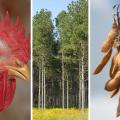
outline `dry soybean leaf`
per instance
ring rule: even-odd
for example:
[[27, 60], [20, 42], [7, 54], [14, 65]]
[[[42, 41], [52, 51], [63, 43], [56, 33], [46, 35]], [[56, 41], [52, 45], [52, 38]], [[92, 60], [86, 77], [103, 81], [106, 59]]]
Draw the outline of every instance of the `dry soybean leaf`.
[[110, 49], [105, 55], [100, 62], [95, 70], [93, 74], [96, 74], [100, 73], [109, 60], [111, 56], [112, 52], [112, 49]]

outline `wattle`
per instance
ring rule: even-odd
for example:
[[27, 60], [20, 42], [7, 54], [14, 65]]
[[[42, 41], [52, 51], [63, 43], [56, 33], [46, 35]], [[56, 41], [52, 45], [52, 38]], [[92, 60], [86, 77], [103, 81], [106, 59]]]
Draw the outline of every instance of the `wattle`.
[[13, 99], [16, 87], [16, 79], [12, 78], [13, 79], [8, 79], [8, 71], [1, 70], [0, 73], [0, 111], [2, 111], [6, 109], [11, 103]]

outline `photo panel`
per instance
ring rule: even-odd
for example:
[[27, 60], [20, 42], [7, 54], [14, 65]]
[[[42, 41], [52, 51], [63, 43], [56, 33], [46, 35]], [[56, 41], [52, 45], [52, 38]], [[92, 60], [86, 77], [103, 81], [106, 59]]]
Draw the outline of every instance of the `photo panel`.
[[88, 120], [88, 61], [88, 1], [84, 0], [64, 0], [60, 1], [50, 0], [52, 1], [44, 0], [45, 1], [39, 0], [33, 0], [32, 20], [33, 32], [33, 120]]
[[31, 1], [29, 0], [0, 0], [0, 120], [30, 120], [31, 118], [31, 103], [30, 96], [31, 98], [30, 87], [30, 62], [31, 58], [30, 57], [31, 52], [30, 47], [31, 40], [30, 37], [30, 23], [31, 11], [30, 13], [31, 5]]
[[116, 118], [117, 116], [119, 120], [120, 113], [120, 109], [119, 90], [120, 85], [119, 62], [120, 58], [119, 57], [120, 39], [119, 35], [120, 23], [119, 10], [120, 12], [120, 4], [118, 0], [114, 1], [115, 0], [108, 1], [110, 0], [103, 1], [105, 0], [96, 1], [98, 0], [91, 0], [90, 3], [90, 47], [90, 62], [91, 60], [90, 65], [91, 66], [90, 73], [90, 95], [91, 99], [90, 106], [90, 120], [109, 120], [118, 119]]

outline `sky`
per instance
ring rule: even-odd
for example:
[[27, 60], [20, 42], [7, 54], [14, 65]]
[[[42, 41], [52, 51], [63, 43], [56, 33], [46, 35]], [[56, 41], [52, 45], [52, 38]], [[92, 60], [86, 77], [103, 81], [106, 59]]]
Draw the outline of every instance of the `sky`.
[[43, 8], [46, 9], [50, 10], [52, 13], [52, 18], [53, 20], [56, 16], [57, 18], [57, 14], [58, 15], [60, 11], [65, 10], [66, 10], [69, 3], [72, 3], [70, 2], [74, 0], [33, 0], [33, 8], [32, 13], [33, 17], [36, 13], [36, 12]]
[[90, 115], [91, 120], [119, 120], [120, 118], [116, 118], [116, 112], [118, 101], [119, 95], [111, 99], [110, 97], [110, 93], [109, 93], [103, 89], [107, 80], [109, 80], [109, 70], [111, 61], [110, 59], [109, 64], [106, 65], [103, 71], [99, 74], [95, 76], [92, 75], [93, 72], [99, 62], [102, 58], [104, 54], [100, 52], [100, 48], [108, 33], [111, 27], [112, 21], [112, 15], [113, 11], [112, 9], [113, 5], [120, 2], [119, 0], [91, 0], [90, 22], [90, 29], [91, 33], [90, 35], [91, 57], [90, 64], [91, 62], [91, 68], [90, 87], [91, 91], [90, 92], [91, 97], [90, 108], [91, 110]]

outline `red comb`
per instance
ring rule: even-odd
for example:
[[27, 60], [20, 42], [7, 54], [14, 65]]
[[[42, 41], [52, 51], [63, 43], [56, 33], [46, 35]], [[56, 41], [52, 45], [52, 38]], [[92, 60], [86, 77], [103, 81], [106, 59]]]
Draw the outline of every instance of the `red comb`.
[[[23, 62], [26, 63], [27, 63], [30, 58], [30, 33], [26, 38], [25, 34], [24, 25], [22, 24], [20, 24], [19, 17], [17, 17], [15, 22], [13, 25], [10, 20], [10, 16], [7, 10], [6, 15], [6, 16], [4, 20], [0, 19], [0, 39], [4, 41], [5, 41], [9, 48], [12, 54], [11, 55]], [[2, 53], [1, 51], [0, 49], [0, 53]]]

